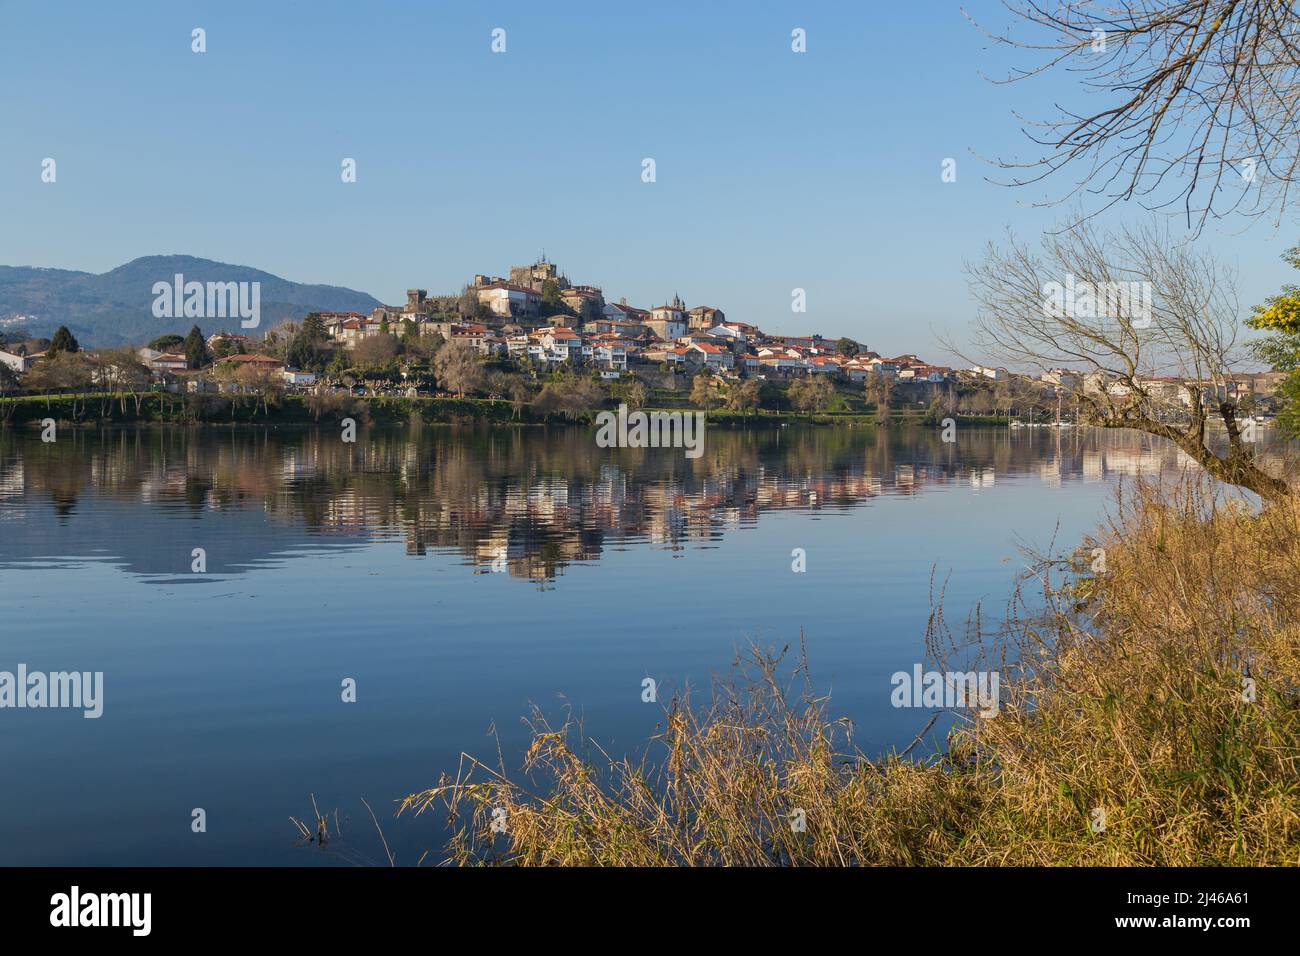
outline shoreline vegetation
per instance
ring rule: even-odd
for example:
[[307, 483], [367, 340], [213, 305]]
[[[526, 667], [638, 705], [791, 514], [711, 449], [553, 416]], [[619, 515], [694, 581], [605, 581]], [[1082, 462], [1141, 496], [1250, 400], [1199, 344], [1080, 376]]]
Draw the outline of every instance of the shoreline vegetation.
[[[1256, 511], [1197, 477], [1173, 486], [1139, 482], [1094, 539], [1066, 559], [1034, 555], [1002, 625], [986, 633], [979, 609], [954, 633], [937, 598], [926, 641], [931, 663], [1002, 672], [1001, 711], [989, 720], [963, 709], [934, 753], [911, 753], [930, 728], [918, 709], [918, 738], [905, 750], [871, 759], [853, 747], [851, 725], [834, 717], [829, 698], [815, 691], [803, 652], [751, 650], [702, 706], [687, 691], [666, 704], [659, 730], [640, 757], [611, 757], [572, 715], [556, 726], [537, 710], [527, 720], [533, 736], [519, 773], [463, 754], [459, 771], [401, 802], [399, 814], [438, 814], [452, 832], [445, 859], [451, 865], [1030, 865], [1181, 866], [1300, 865], [1300, 591], [1289, 585], [1300, 575], [1300, 504], [1290, 500]], [[1086, 556], [1104, 547], [1104, 572]], [[805, 828], [791, 827], [797, 811]]]
[[[0, 397], [0, 426], [36, 426], [49, 417], [61, 426], [93, 427], [129, 424], [218, 427], [232, 425], [274, 426], [285, 425], [333, 425], [350, 416], [360, 423], [383, 425], [411, 424], [417, 415], [422, 424], [479, 424], [513, 426], [560, 424], [593, 424], [596, 412], [609, 409], [597, 406], [580, 413], [536, 410], [533, 406], [500, 399], [429, 396], [369, 396], [285, 394], [270, 406], [251, 396], [178, 395], [165, 392], [142, 393], [89, 393]], [[811, 412], [760, 408], [741, 412], [721, 408], [706, 409], [685, 405], [647, 405], [640, 410], [648, 412], [704, 412], [710, 425], [768, 427], [790, 424], [875, 426], [883, 423], [875, 410]], [[940, 424], [931, 411], [924, 408], [892, 408], [889, 424]], [[980, 425], [1008, 425], [1008, 416], [950, 413], [957, 427]], [[612, 398], [610, 408], [618, 407]]]

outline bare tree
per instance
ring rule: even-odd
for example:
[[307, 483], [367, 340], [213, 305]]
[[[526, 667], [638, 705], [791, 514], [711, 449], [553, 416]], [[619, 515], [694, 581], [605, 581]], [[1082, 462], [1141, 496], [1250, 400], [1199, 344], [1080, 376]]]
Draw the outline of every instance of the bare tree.
[[815, 411], [824, 409], [835, 393], [834, 385], [823, 376], [812, 374], [798, 379], [790, 384], [787, 394], [794, 408], [808, 412], [810, 416]]
[[473, 392], [481, 387], [484, 379], [484, 373], [476, 352], [466, 347], [453, 342], [440, 349], [434, 359], [434, 370], [440, 387], [461, 397], [467, 392]]
[[[1171, 440], [1216, 478], [1248, 489], [1271, 501], [1290, 494], [1290, 485], [1260, 469], [1243, 434], [1232, 364], [1238, 356], [1236, 336], [1239, 311], [1232, 275], [1208, 254], [1172, 240], [1166, 230], [1150, 223], [1103, 234], [1087, 221], [1046, 237], [1037, 251], [1010, 237], [1003, 248], [991, 243], [983, 261], [966, 269], [980, 310], [973, 338], [975, 347], [1020, 367], [1066, 367], [1079, 373], [1079, 384], [1072, 388], [1085, 423], [1110, 428], [1132, 428]], [[1227, 451], [1219, 455], [1207, 442], [1207, 427], [1211, 414], [1221, 420], [1227, 431]]]
[[746, 379], [742, 381], [731, 384], [727, 391], [726, 398], [727, 407], [731, 410], [741, 412], [747, 415], [750, 409], [758, 408], [760, 404], [761, 392], [760, 383], [754, 379]]
[[10, 366], [0, 361], [0, 395], [4, 395], [12, 391], [17, 390], [19, 380], [17, 375]]
[[590, 410], [599, 406], [604, 396], [604, 392], [596, 382], [586, 376], [576, 375], [562, 375], [547, 383], [533, 402], [534, 411], [542, 415], [559, 413], [570, 419], [575, 420], [585, 417]]
[[121, 401], [124, 412], [126, 396], [130, 396], [134, 401], [137, 416], [140, 411], [143, 396], [148, 390], [152, 382], [152, 377], [148, 367], [141, 362], [135, 350], [129, 346], [98, 352], [99, 384], [109, 391], [123, 394]]
[[352, 347], [352, 363], [359, 369], [374, 371], [391, 367], [397, 354], [398, 346], [396, 338], [387, 334], [368, 335]]
[[254, 412], [259, 402], [265, 414], [269, 414], [270, 405], [279, 405], [284, 393], [284, 383], [283, 378], [278, 370], [248, 364], [238, 367], [234, 373], [235, 382], [247, 393], [254, 396]]
[[1058, 107], [1054, 115], [1035, 119], [1018, 116], [1040, 156], [1026, 162], [1000, 160], [1015, 185], [1037, 182], [1067, 167], [1076, 169], [1077, 183], [1063, 196], [1100, 195], [1107, 205], [1136, 198], [1149, 209], [1180, 205], [1189, 224], [1199, 232], [1207, 220], [1233, 211], [1284, 218], [1300, 169], [1300, 5], [1291, 0], [1003, 0], [1021, 29], [987, 34], [994, 42], [1033, 52], [1039, 62], [1011, 74], [1004, 82], [1015, 82], [1047, 72], [1078, 75], [1080, 108]]
[[874, 405], [879, 413], [883, 406], [886, 419], [889, 414], [888, 408], [891, 402], [896, 383], [893, 375], [884, 373], [877, 367], [867, 374], [864, 389], [864, 396], [866, 401]]
[[52, 392], [56, 391], [73, 392], [83, 390], [91, 384], [91, 368], [82, 352], [60, 351], [46, 356], [34, 365], [22, 381], [26, 387], [34, 391]]
[[702, 369], [694, 376], [690, 398], [691, 404], [697, 408], [708, 410], [714, 409], [722, 403], [723, 399], [719, 391], [719, 385], [712, 374]]

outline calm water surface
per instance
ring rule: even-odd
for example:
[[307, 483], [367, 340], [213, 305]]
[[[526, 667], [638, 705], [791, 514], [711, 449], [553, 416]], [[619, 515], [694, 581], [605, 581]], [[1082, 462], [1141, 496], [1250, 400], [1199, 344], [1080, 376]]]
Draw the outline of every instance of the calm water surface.
[[[641, 702], [641, 679], [655, 677], [663, 699], [687, 682], [702, 688], [751, 642], [781, 646], [805, 631], [814, 678], [869, 752], [907, 744], [929, 718], [925, 711], [891, 709], [889, 675], [923, 660], [932, 571], [947, 579], [949, 617], [958, 620], [980, 599], [1001, 610], [1019, 569], [1021, 544], [1068, 550], [1102, 518], [1120, 478], [1180, 468], [1179, 452], [1153, 439], [1127, 434], [999, 428], [961, 431], [955, 445], [942, 444], [937, 429], [790, 428], [709, 432], [704, 457], [691, 462], [678, 451], [598, 449], [589, 430], [376, 430], [345, 446], [334, 430], [118, 430], [63, 434], [55, 445], [15, 431], [0, 431], [0, 669], [104, 671], [104, 713], [97, 721], [68, 710], [0, 710], [0, 864], [306, 864], [339, 862], [340, 856], [296, 846], [289, 816], [309, 817], [311, 801], [347, 816], [358, 853], [383, 860], [360, 798], [374, 806], [400, 863], [440, 859], [442, 835], [434, 818], [390, 820], [395, 800], [454, 770], [461, 750], [492, 758], [494, 725], [513, 769], [526, 739], [520, 719], [534, 703], [558, 720], [570, 706], [611, 752], [636, 752], [655, 727], [659, 709]], [[357, 680], [357, 703], [340, 701], [342, 679]], [[207, 574], [191, 573], [194, 548], [206, 550]], [[207, 811], [207, 833], [190, 831], [195, 807]], [[806, 551], [807, 573], [791, 573], [795, 548]]]

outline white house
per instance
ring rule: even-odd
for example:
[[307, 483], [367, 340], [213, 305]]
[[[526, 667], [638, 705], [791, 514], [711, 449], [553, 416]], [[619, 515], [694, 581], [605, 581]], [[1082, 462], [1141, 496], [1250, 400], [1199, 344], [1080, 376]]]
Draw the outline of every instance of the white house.
[[735, 361], [734, 355], [731, 351], [720, 346], [696, 342], [688, 348], [688, 359], [714, 369], [730, 369], [734, 367]]
[[176, 353], [160, 353], [146, 363], [152, 372], [165, 372], [184, 371], [188, 369], [188, 360], [184, 354]]
[[0, 362], [19, 374], [26, 373], [45, 353], [38, 353], [26, 355], [21, 355], [0, 350]]
[[1046, 384], [1066, 389], [1072, 389], [1079, 386], [1081, 379], [1078, 373], [1062, 368], [1054, 368], [1040, 374], [1040, 381]]
[[[330, 327], [336, 330], [332, 333], [336, 339], [351, 347], [364, 339], [381, 333], [383, 329], [383, 321], [364, 317], [354, 319], [349, 319], [336, 326]], [[390, 323], [389, 334], [394, 334], [394, 329]]]
[[626, 345], [615, 339], [611, 338], [596, 341], [592, 346], [593, 350], [592, 358], [596, 362], [615, 370], [627, 369], [627, 352]]
[[630, 306], [621, 301], [617, 303], [608, 303], [602, 308], [602, 313], [606, 320], [637, 325], [642, 325], [651, 317], [648, 311]]
[[947, 380], [949, 370], [941, 367], [925, 365], [915, 365], [899, 370], [898, 377], [900, 381], [927, 382], [933, 384], [941, 384]]
[[546, 351], [548, 360], [553, 361], [564, 361], [581, 358], [584, 343], [582, 337], [572, 329], [555, 327], [538, 330], [536, 334], [537, 339]]
[[540, 310], [542, 300], [541, 294], [531, 289], [506, 283], [496, 283], [475, 290], [480, 302], [485, 303], [495, 314], [506, 317], [536, 315]]
[[660, 338], [666, 341], [675, 341], [688, 333], [688, 325], [684, 305], [679, 298], [675, 298], [672, 304], [661, 305], [652, 309], [650, 317], [645, 323]]
[[750, 335], [743, 331], [739, 324], [722, 324], [708, 330], [707, 334], [717, 339], [741, 345], [748, 344], [751, 340]]
[[[525, 358], [529, 356], [530, 352], [530, 340], [528, 335], [525, 334], [509, 335], [506, 340], [506, 346], [508, 354], [513, 358]], [[540, 352], [541, 347], [540, 343], [537, 347]]]

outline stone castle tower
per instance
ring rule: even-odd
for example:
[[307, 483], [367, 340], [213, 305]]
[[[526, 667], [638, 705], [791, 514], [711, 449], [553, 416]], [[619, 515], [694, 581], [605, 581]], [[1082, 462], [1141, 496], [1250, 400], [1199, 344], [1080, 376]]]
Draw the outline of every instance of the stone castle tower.
[[530, 265], [510, 267], [510, 284], [527, 288], [540, 292], [547, 281], [555, 281], [560, 290], [570, 289], [570, 284], [566, 277], [558, 272], [557, 266], [553, 263], [546, 260], [544, 253], [537, 261]]

